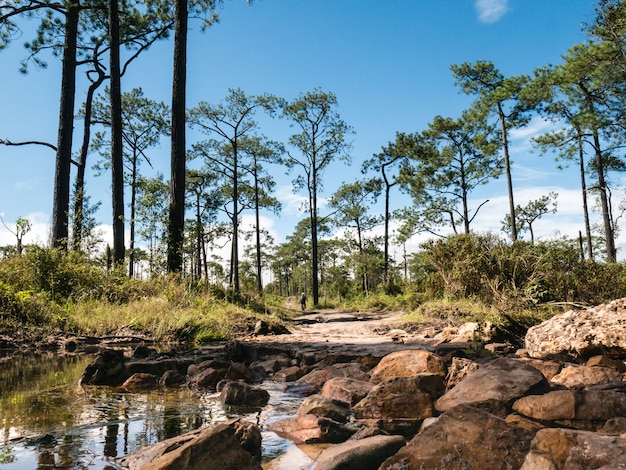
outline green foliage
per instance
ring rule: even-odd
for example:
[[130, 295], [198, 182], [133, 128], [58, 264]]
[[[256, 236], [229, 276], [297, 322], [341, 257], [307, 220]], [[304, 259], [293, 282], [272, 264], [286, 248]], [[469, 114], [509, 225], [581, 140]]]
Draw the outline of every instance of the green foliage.
[[520, 241], [510, 244], [491, 234], [484, 235], [468, 234], [426, 243], [416, 265], [422, 270], [420, 281], [431, 297], [468, 298], [504, 308], [526, 308], [550, 302], [572, 302], [596, 305], [626, 295], [626, 267], [620, 263], [598, 263], [581, 259], [574, 240], [563, 239], [532, 244]]

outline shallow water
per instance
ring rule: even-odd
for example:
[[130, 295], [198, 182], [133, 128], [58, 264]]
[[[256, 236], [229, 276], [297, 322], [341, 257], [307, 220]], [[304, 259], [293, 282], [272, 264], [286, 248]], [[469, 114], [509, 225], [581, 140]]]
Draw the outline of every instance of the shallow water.
[[[165, 389], [144, 393], [122, 393], [113, 391], [110, 387], [79, 386], [79, 380], [85, 368], [92, 360], [93, 356], [54, 357], [46, 356], [14, 358], [0, 363], [0, 470], [85, 469], [116, 469], [115, 458], [132, 453], [144, 446], [208, 425], [218, 423], [232, 417], [241, 416], [259, 425], [263, 433], [263, 457], [265, 463], [281, 455], [298, 455], [295, 445], [264, 429], [268, 423], [294, 414], [303, 399], [283, 393], [279, 384], [267, 382], [262, 386], [270, 392], [270, 403], [259, 410], [244, 410], [222, 405], [216, 393], [204, 393], [186, 388]], [[306, 468], [311, 461], [302, 455], [297, 460], [295, 468]], [[277, 463], [270, 468], [277, 470], [283, 466]]]

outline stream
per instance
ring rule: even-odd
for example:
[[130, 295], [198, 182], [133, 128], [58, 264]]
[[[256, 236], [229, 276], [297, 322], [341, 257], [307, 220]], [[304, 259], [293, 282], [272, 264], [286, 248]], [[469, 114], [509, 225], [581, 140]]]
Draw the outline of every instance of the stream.
[[111, 470], [120, 468], [115, 464], [115, 458], [132, 453], [145, 446], [209, 425], [216, 424], [230, 418], [240, 416], [259, 425], [262, 431], [264, 468], [274, 470], [307, 469], [311, 462], [292, 442], [281, 438], [266, 429], [268, 423], [294, 415], [303, 398], [283, 393], [281, 384], [266, 381], [262, 385], [270, 394], [269, 405], [256, 410], [234, 408], [222, 404], [217, 393], [205, 393], [184, 387], [158, 390], [142, 393], [119, 392], [110, 387], [80, 386], [79, 381], [84, 369], [94, 359], [91, 355], [61, 356], [51, 354], [42, 356], [22, 356], [0, 359], [0, 470], [84, 469]]

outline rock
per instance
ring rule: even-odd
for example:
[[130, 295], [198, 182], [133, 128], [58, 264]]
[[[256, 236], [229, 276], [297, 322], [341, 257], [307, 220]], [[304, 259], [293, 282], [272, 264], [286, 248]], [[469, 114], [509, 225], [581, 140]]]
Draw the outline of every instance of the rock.
[[374, 385], [368, 382], [347, 377], [333, 377], [324, 383], [321, 391], [321, 395], [330, 398], [344, 402], [351, 406], [355, 404], [366, 396], [373, 386]]
[[189, 378], [189, 385], [197, 387], [201, 389], [214, 390], [216, 389], [218, 383], [226, 377], [227, 369], [219, 369], [207, 368]]
[[236, 418], [215, 426], [200, 429], [147, 447], [134, 454], [118, 459], [119, 464], [131, 470], [261, 470], [260, 460], [261, 452], [261, 433], [258, 427], [242, 419]]
[[600, 434], [586, 431], [578, 431], [560, 428], [546, 428], [538, 431], [532, 441], [530, 450], [526, 456], [520, 470], [585, 469], [613, 469], [626, 468], [626, 438]]
[[159, 378], [155, 375], [146, 373], [135, 373], [130, 377], [122, 384], [122, 388], [129, 392], [138, 392], [151, 390], [157, 387]]
[[516, 469], [520, 467], [528, 450], [535, 433], [526, 429], [511, 427], [502, 419], [490, 413], [465, 405], [460, 405], [448, 411], [418, 434], [404, 447], [380, 466], [380, 470], [416, 469], [475, 469], [485, 470]]
[[535, 359], [526, 357], [518, 359], [533, 367], [540, 371], [548, 381], [552, 381], [550, 380], [562, 370], [563, 364], [555, 361]]
[[356, 429], [334, 421], [327, 418], [319, 417], [311, 414], [307, 414], [281, 420], [272, 423], [268, 426], [270, 430], [282, 437], [293, 441], [297, 444], [324, 443], [337, 443], [346, 441], [352, 435], [356, 432]]
[[159, 380], [159, 385], [166, 387], [176, 387], [185, 384], [187, 377], [179, 372], [174, 370], [168, 370], [163, 374]]
[[314, 386], [317, 392], [321, 391], [324, 384], [329, 380], [335, 377], [346, 377], [364, 381], [369, 381], [369, 376], [363, 369], [362, 365], [354, 363], [339, 363], [327, 366], [321, 369], [314, 370], [298, 379], [298, 383], [305, 383]]
[[346, 403], [329, 398], [316, 394], [306, 398], [300, 406], [297, 412], [299, 416], [308, 414], [312, 414], [321, 417], [327, 418], [340, 423], [346, 422], [351, 410]]
[[613, 368], [598, 366], [582, 366], [571, 364], [563, 367], [559, 373], [552, 377], [551, 383], [560, 385], [572, 389], [581, 389], [589, 386], [617, 382], [622, 380], [622, 374]]
[[529, 418], [541, 421], [551, 421], [557, 424], [577, 429], [594, 430], [601, 429], [608, 420], [615, 418], [626, 418], [626, 395], [618, 392], [595, 390], [560, 390], [541, 395], [526, 396], [517, 400], [513, 406], [514, 411]]
[[268, 403], [270, 396], [268, 392], [261, 388], [251, 386], [243, 382], [227, 382], [221, 390], [220, 394], [220, 398], [223, 403], [229, 405], [251, 406], [258, 407], [264, 406]]
[[601, 305], [584, 310], [572, 310], [556, 315], [540, 324], [529, 328], [525, 337], [525, 347], [531, 357], [538, 358], [572, 358], [576, 360], [590, 357], [597, 354], [610, 355], [626, 355], [626, 299], [618, 299], [606, 305]]
[[407, 443], [402, 436], [384, 436], [380, 435], [357, 440], [351, 440], [326, 449], [321, 452], [316, 462], [315, 470], [375, 470], [389, 457], [393, 455]]
[[526, 395], [547, 393], [550, 389], [549, 383], [538, 370], [517, 359], [507, 358], [499, 358], [481, 367], [437, 400], [434, 405], [436, 410], [440, 412], [445, 412], [461, 404], [471, 405], [503, 417], [509, 412], [514, 401]]
[[480, 367], [481, 365], [467, 358], [453, 357], [450, 365], [448, 368], [448, 373], [446, 379], [446, 388], [450, 389], [457, 385], [461, 381]]
[[406, 434], [414, 434], [423, 420], [433, 416], [433, 400], [443, 389], [443, 377], [435, 374], [423, 374], [412, 377], [401, 377], [393, 378], [374, 386], [367, 396], [351, 408], [356, 420], [367, 420], [364, 422], [378, 421], [385, 431]]
[[376, 367], [370, 372], [370, 381], [375, 384], [394, 377], [409, 377], [424, 373], [433, 373], [446, 377], [447, 371], [444, 361], [438, 356], [425, 350], [404, 350], [391, 353], [383, 357]]
[[538, 420], [547, 421], [561, 419], [574, 419], [576, 416], [576, 397], [574, 393], [566, 390], [549, 392], [543, 395], [534, 395], [523, 397], [516, 401], [513, 405], [513, 410], [522, 415]]
[[81, 385], [107, 385], [112, 386], [122, 384], [128, 377], [125, 365], [126, 360], [122, 351], [110, 349], [105, 349], [99, 353], [92, 363], [87, 366], [80, 380]]
[[306, 374], [306, 369], [301, 368], [298, 366], [291, 366], [284, 369], [282, 369], [275, 373], [273, 377], [275, 381], [280, 382], [291, 382], [295, 381], [301, 377]]

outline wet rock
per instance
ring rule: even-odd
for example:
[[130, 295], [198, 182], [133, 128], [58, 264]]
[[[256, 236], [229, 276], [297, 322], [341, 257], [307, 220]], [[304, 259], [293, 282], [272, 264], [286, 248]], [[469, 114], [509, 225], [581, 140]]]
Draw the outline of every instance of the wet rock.
[[376, 367], [370, 372], [370, 381], [375, 384], [394, 377], [409, 377], [424, 373], [433, 373], [445, 377], [447, 374], [446, 366], [441, 357], [427, 351], [421, 350], [404, 350], [391, 353], [383, 357]]
[[134, 454], [118, 459], [121, 466], [131, 470], [261, 470], [260, 460], [261, 452], [261, 433], [258, 427], [244, 420], [236, 418], [215, 426], [200, 429], [147, 447]]
[[300, 415], [271, 423], [268, 427], [272, 431], [284, 438], [289, 439], [298, 444], [323, 443], [337, 443], [344, 442], [358, 430], [355, 428], [329, 419], [310, 414]]
[[88, 365], [82, 375], [80, 382], [83, 385], [108, 385], [112, 386], [122, 384], [128, 377], [125, 365], [126, 361], [123, 352], [119, 350], [105, 349], [98, 354], [92, 363]]
[[252, 386], [242, 382], [228, 382], [222, 387], [220, 394], [220, 399], [224, 404], [231, 405], [236, 405], [262, 407], [268, 403], [270, 396], [268, 392], [261, 388]]
[[307, 370], [299, 367], [300, 366], [290, 366], [275, 373], [273, 377], [275, 381], [280, 382], [293, 382], [297, 380], [306, 374]]
[[546, 428], [538, 431], [532, 441], [530, 450], [526, 456], [520, 470], [557, 469], [611, 469], [626, 468], [626, 438], [585, 431], [581, 431], [559, 428]]
[[159, 377], [155, 375], [146, 373], [135, 373], [130, 377], [122, 384], [122, 388], [127, 391], [133, 393], [151, 390], [155, 389], [158, 385]]
[[357, 440], [351, 440], [326, 449], [321, 452], [316, 462], [315, 470], [376, 470], [389, 457], [393, 455], [407, 443], [402, 436], [384, 436], [380, 435]]
[[354, 405], [366, 396], [373, 386], [374, 385], [368, 382], [347, 377], [334, 377], [325, 382], [320, 393], [323, 396], [344, 402], [351, 406]]
[[460, 405], [448, 411], [418, 434], [404, 447], [380, 466], [380, 470], [416, 469], [478, 469], [482, 470], [501, 469], [516, 469], [521, 466], [535, 433], [522, 428], [510, 427], [505, 420], [487, 412], [465, 405]]
[[509, 412], [514, 401], [526, 395], [547, 393], [550, 389], [549, 383], [539, 371], [519, 360], [510, 358], [499, 358], [481, 367], [445, 394], [435, 402], [435, 409], [441, 413], [451, 409], [460, 404], [472, 405], [503, 417]]
[[[189, 378], [189, 385], [204, 389], [215, 390], [220, 381], [226, 379], [233, 381], [237, 381], [252, 382], [254, 379], [254, 375], [250, 369], [243, 364], [234, 362], [222, 361], [214, 360], [216, 361], [209, 361], [206, 365], [202, 364], [197, 368], [202, 369]], [[189, 368], [192, 372], [197, 369]]]
[[174, 370], [169, 370], [164, 372], [164, 373], [159, 380], [159, 385], [166, 387], [175, 387], [180, 386], [186, 383], [187, 377], [179, 372]]

